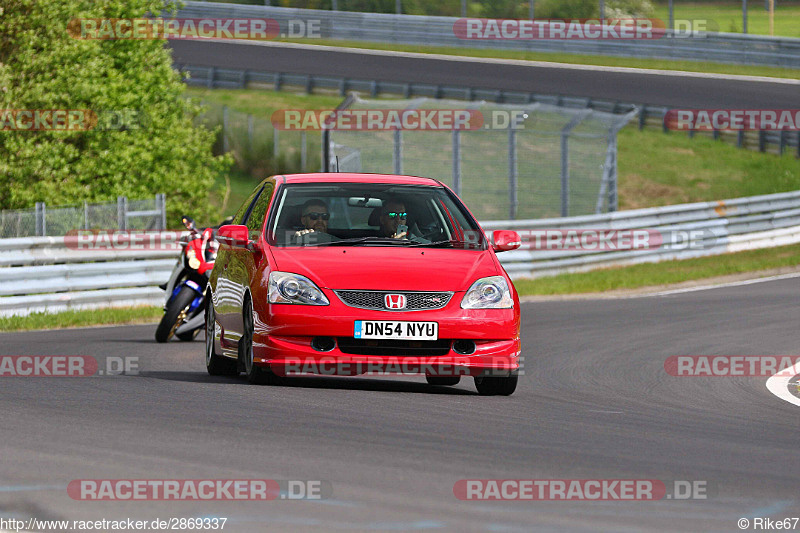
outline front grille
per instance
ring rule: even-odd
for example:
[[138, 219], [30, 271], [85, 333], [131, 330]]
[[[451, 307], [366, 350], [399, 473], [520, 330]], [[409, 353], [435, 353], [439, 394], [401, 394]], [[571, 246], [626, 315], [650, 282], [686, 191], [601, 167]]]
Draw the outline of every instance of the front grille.
[[434, 341], [394, 340], [383, 340], [357, 339], [349, 337], [339, 337], [337, 343], [340, 351], [346, 354], [388, 356], [408, 356], [412, 357], [429, 356], [442, 356], [449, 354], [451, 341], [446, 339], [441, 339]]
[[[391, 311], [415, 311], [440, 309], [446, 306], [453, 296], [453, 292], [409, 292], [375, 291], [335, 290], [335, 294], [348, 306], [365, 309]], [[387, 309], [384, 302], [384, 297], [388, 294], [400, 294], [406, 297], [406, 307], [402, 309]]]

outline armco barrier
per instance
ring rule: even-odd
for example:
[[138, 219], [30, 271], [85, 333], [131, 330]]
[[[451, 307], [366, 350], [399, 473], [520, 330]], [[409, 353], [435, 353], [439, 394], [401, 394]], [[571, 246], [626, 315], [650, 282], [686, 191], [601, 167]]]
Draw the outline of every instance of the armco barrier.
[[[800, 191], [752, 197], [614, 212], [600, 215], [546, 219], [484, 222], [482, 226], [488, 232], [497, 229], [526, 231], [563, 229], [656, 230], [671, 236], [673, 231], [703, 230], [703, 238], [698, 247], [682, 249], [663, 247], [635, 250], [546, 250], [522, 249], [503, 253], [498, 256], [512, 278], [532, 277], [611, 266], [706, 256], [716, 254], [800, 243]], [[167, 280], [179, 250], [143, 250], [89, 251], [66, 247], [64, 238], [40, 237], [34, 238], [0, 240], [0, 315], [25, 314], [36, 311], [59, 311], [68, 309], [138, 305], [161, 305], [165, 293], [155, 286]]]
[[499, 258], [512, 278], [545, 276], [566, 272], [584, 271], [602, 267], [698, 257], [730, 252], [769, 247], [800, 242], [800, 191], [712, 202], [707, 202], [613, 212], [607, 214], [549, 219], [483, 222], [482, 226], [488, 232], [495, 229], [511, 229], [523, 232], [547, 229], [598, 229], [621, 230], [643, 229], [656, 230], [666, 235], [674, 235], [675, 231], [702, 231], [702, 240], [684, 248], [663, 246], [647, 249], [603, 250], [581, 249], [559, 250], [523, 249], [502, 253]]
[[800, 38], [780, 38], [729, 33], [701, 33], [693, 36], [673, 37], [669, 34], [663, 38], [636, 42], [634, 47], [628, 40], [467, 40], [456, 37], [452, 27], [459, 18], [318, 10], [204, 2], [187, 1], [177, 16], [184, 18], [269, 18], [277, 20], [285, 34], [289, 20], [319, 20], [319, 36], [325, 39], [356, 40], [402, 44], [588, 54], [627, 57], [710, 61], [739, 64], [764, 65], [800, 68]]
[[142, 305], [161, 305], [165, 293], [156, 286], [167, 281], [180, 251], [180, 246], [174, 244], [179, 234], [172, 232], [167, 234], [171, 240], [158, 241], [173, 244], [165, 249], [142, 250], [144, 245], [122, 240], [112, 247], [110, 243], [97, 249], [82, 249], [67, 237], [37, 237], [6, 239], [0, 240], [0, 316], [28, 314], [32, 312], [56, 312], [65, 310]]

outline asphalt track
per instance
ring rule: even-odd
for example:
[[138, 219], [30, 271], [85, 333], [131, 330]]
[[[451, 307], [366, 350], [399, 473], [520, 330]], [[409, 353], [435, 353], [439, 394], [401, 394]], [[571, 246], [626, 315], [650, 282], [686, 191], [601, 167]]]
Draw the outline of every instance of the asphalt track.
[[[2, 334], [0, 355], [138, 356], [141, 374], [134, 376], [74, 378], [1, 377], [0, 517], [66, 518], [71, 520], [216, 516], [230, 519], [224, 531], [724, 531], [736, 531], [739, 517], [800, 517], [800, 465], [797, 460], [800, 409], [768, 393], [763, 378], [683, 378], [666, 375], [663, 364], [671, 354], [800, 354], [800, 284], [794, 278], [756, 284], [656, 297], [523, 304], [523, 349], [527, 371], [513, 397], [478, 397], [470, 379], [453, 388], [427, 386], [422, 378], [296, 378], [292, 386], [252, 386], [241, 379], [209, 377], [204, 370], [203, 342], [155, 344], [152, 325]], [[325, 480], [333, 487], [333, 497], [322, 501], [218, 502], [87, 502], [70, 500], [65, 488], [72, 479], [268, 479]], [[707, 500], [531, 502], [459, 501], [452, 495], [455, 481], [466, 479], [643, 479], [707, 481]]]
[[335, 48], [265, 43], [179, 41], [169, 41], [175, 62], [200, 66], [305, 74], [312, 74], [372, 80], [434, 84], [449, 86], [483, 88], [591, 98], [626, 103], [641, 103], [693, 109], [795, 109], [800, 99], [800, 85], [783, 82], [657, 74], [639, 72], [558, 67], [453, 57], [426, 57], [421, 54], [401, 54], [368, 50], [348, 51]]

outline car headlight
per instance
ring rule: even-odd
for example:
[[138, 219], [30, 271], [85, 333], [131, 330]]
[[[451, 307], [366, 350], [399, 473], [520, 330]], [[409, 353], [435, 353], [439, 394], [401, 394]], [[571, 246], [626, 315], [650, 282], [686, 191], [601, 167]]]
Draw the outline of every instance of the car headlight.
[[272, 271], [269, 277], [269, 303], [276, 303], [300, 304], [309, 305], [329, 305], [329, 301], [318, 287], [310, 280], [304, 276], [288, 272]]
[[482, 278], [474, 282], [463, 298], [461, 304], [461, 308], [466, 309], [505, 309], [513, 307], [513, 301], [508, 284], [503, 276], [492, 276], [490, 277]]

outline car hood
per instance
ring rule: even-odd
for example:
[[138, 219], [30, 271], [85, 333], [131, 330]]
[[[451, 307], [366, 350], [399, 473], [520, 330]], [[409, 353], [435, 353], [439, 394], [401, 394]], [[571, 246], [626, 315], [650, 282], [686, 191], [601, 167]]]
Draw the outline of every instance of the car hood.
[[477, 278], [500, 274], [490, 251], [421, 248], [363, 247], [346, 247], [271, 248], [277, 270], [296, 273], [308, 277], [321, 287], [329, 289], [394, 290], [421, 291], [466, 291]]

